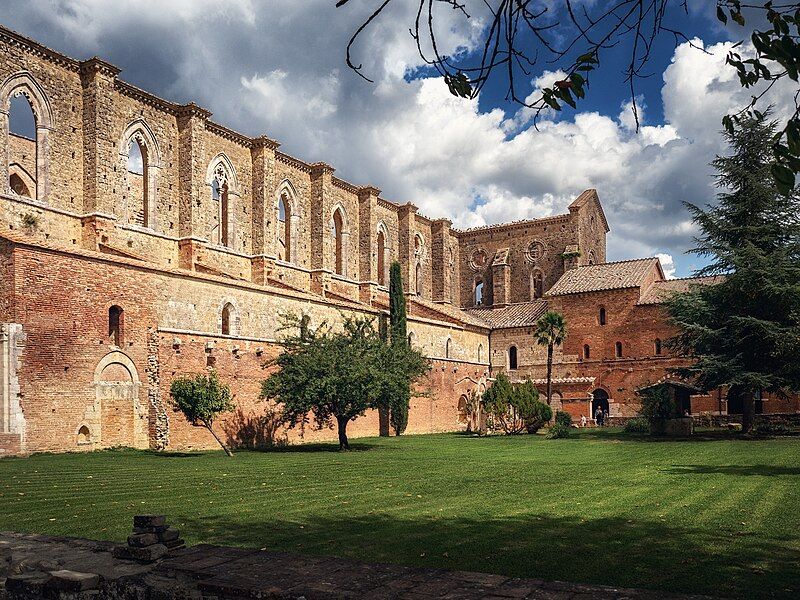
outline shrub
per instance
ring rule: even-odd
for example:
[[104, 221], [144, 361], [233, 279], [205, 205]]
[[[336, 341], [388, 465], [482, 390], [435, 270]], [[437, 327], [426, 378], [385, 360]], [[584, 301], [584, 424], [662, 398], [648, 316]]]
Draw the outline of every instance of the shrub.
[[505, 434], [534, 433], [552, 418], [552, 411], [548, 405], [539, 401], [539, 394], [532, 382], [528, 381], [521, 384], [513, 385], [505, 374], [499, 373], [493, 385], [483, 394], [483, 401], [487, 414], [487, 426], [496, 429], [502, 429]]
[[658, 386], [649, 388], [641, 392], [642, 403], [639, 413], [642, 418], [646, 419], [648, 423], [653, 424], [666, 419], [674, 418], [677, 414], [677, 410], [666, 386]]
[[564, 411], [556, 411], [555, 421], [557, 424], [561, 424], [569, 428], [572, 424], [572, 416], [568, 413]]
[[638, 434], [649, 433], [649, 424], [647, 419], [641, 417], [629, 419], [626, 423], [623, 428], [625, 432], [630, 433], [634, 433]]
[[549, 439], [567, 438], [570, 434], [570, 426], [558, 421], [558, 416], [556, 422], [550, 427], [546, 436], [548, 440]]
[[778, 422], [760, 421], [756, 421], [752, 429], [754, 433], [761, 435], [788, 435], [793, 433], [792, 429], [784, 423]]

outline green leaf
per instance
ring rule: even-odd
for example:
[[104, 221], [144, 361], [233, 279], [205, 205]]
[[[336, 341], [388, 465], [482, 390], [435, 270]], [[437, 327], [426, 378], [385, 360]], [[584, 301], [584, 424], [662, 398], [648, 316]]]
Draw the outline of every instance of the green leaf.
[[771, 172], [775, 180], [779, 190], [783, 195], [788, 195], [794, 187], [795, 181], [795, 173], [788, 167], [780, 163], [774, 163], [771, 168]]
[[717, 6], [717, 16], [718, 20], [722, 22], [723, 24], [727, 24], [727, 17], [724, 12], [721, 6]]

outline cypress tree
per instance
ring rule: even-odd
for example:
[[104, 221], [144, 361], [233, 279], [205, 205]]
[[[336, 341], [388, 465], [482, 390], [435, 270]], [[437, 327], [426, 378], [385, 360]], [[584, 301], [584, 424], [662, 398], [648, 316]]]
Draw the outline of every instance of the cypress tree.
[[718, 157], [713, 164], [718, 172], [717, 184], [720, 189], [716, 205], [703, 208], [686, 204], [700, 232], [693, 252], [710, 262], [697, 275], [723, 275], [725, 280], [715, 285], [699, 285], [670, 299], [667, 309], [681, 333], [669, 343], [677, 351], [694, 359], [692, 365], [678, 372], [695, 380], [703, 389], [728, 386], [729, 409], [733, 402], [741, 403], [744, 431], [750, 430], [753, 419], [755, 396], [761, 391], [778, 392], [800, 389], [800, 308], [800, 202], [796, 188], [788, 195], [781, 194], [770, 174], [775, 125], [766, 121], [766, 115], [755, 113], [740, 120], [735, 130], [725, 133], [732, 152], [729, 156]]
[[[403, 288], [401, 265], [395, 261], [390, 268], [390, 281], [389, 290], [390, 312], [391, 345], [396, 346], [408, 344], [407, 331], [407, 315], [406, 300]], [[390, 422], [397, 435], [403, 434], [407, 426], [410, 397], [410, 386], [390, 400]]]

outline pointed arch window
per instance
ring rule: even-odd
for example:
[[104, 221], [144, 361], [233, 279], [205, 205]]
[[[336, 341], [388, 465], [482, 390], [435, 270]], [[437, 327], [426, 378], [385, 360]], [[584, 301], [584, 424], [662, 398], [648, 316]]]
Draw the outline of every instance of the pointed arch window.
[[535, 299], [543, 297], [543, 276], [542, 272], [537, 269], [531, 273], [531, 299]]
[[221, 333], [224, 335], [236, 335], [236, 310], [232, 303], [228, 302], [223, 307], [221, 314]]
[[451, 354], [452, 350], [452, 341], [449, 337], [446, 341], [445, 350], [445, 358], [452, 358]]
[[278, 234], [279, 258], [287, 262], [292, 262], [292, 255], [293, 251], [292, 244], [292, 215], [288, 195], [284, 191], [280, 196], [278, 204]]
[[206, 181], [211, 193], [211, 220], [209, 234], [209, 238], [213, 244], [234, 248], [235, 243], [233, 222], [234, 214], [231, 207], [232, 206], [231, 197], [237, 197], [241, 194], [236, 173], [230, 160], [224, 153], [220, 153], [210, 162], [206, 177]]
[[10, 99], [9, 120], [9, 186], [11, 191], [17, 195], [36, 199], [37, 159], [37, 133], [36, 120], [32, 106], [25, 94], [21, 93]]
[[508, 370], [517, 370], [518, 366], [517, 347], [513, 345], [509, 347], [508, 354]]
[[344, 275], [344, 263], [345, 265], [344, 250], [343, 235], [344, 221], [341, 210], [337, 208], [333, 215], [332, 233], [334, 249], [334, 264], [335, 272], [340, 275]]
[[129, 141], [127, 160], [127, 171], [126, 175], [129, 198], [128, 221], [132, 223], [140, 224], [145, 227], [149, 226], [149, 189], [148, 180], [149, 160], [147, 148], [135, 137]]
[[481, 363], [483, 359], [483, 345], [479, 344], [477, 351], [477, 363]]
[[386, 242], [386, 238], [382, 229], [378, 229], [376, 245], [377, 247], [377, 277], [379, 285], [386, 285], [386, 277], [385, 272], [386, 268], [385, 264]]
[[124, 311], [119, 305], [112, 305], [108, 311], [108, 332], [109, 338], [112, 344], [119, 347], [123, 344]]
[[422, 267], [420, 263], [418, 262], [415, 269], [415, 273], [416, 295], [421, 297], [423, 290], [423, 282]]

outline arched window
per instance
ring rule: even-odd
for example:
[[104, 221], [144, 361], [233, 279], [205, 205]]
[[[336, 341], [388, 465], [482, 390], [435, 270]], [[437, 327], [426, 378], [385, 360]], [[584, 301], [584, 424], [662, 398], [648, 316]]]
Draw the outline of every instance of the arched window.
[[531, 272], [531, 299], [541, 298], [543, 294], [543, 276], [540, 270], [535, 270]]
[[615, 354], [616, 358], [621, 358], [623, 354], [623, 346], [622, 342], [618, 341], [615, 344]]
[[145, 227], [149, 227], [148, 176], [148, 157], [147, 148], [140, 143], [138, 139], [134, 138], [129, 142], [127, 161], [127, 182], [129, 198], [128, 220], [132, 223], [140, 224]]
[[91, 443], [91, 434], [89, 429], [86, 425], [82, 425], [79, 429], [77, 435], [77, 444], [87, 444]]
[[662, 342], [660, 338], [656, 338], [654, 343], [654, 347], [655, 355], [661, 355], [662, 353]]
[[385, 259], [386, 245], [385, 236], [383, 230], [379, 230], [377, 236], [377, 278], [380, 285], [386, 285], [385, 268]]
[[218, 203], [216, 211], [216, 218], [217, 224], [215, 228], [216, 235], [212, 235], [212, 240], [219, 245], [225, 246], [229, 246], [229, 188], [227, 178], [227, 174], [221, 164], [215, 170], [211, 186], [212, 190], [212, 200]]
[[[3, 184], [3, 192], [11, 193], [16, 185], [17, 190], [25, 192], [25, 187], [31, 197], [43, 202], [48, 200], [49, 192], [49, 136], [53, 126], [53, 115], [48, 99], [39, 83], [26, 71], [21, 71], [8, 76], [0, 85], [0, 132], [5, 132], [0, 140], [6, 153], [7, 161], [0, 163], [2, 170], [0, 180]], [[16, 173], [17, 177], [12, 182], [11, 173]]]
[[408, 339], [409, 348], [415, 342], [416, 338], [414, 332], [409, 332], [407, 337]]
[[446, 341], [445, 350], [445, 358], [452, 358], [451, 354], [452, 348], [452, 341], [449, 337]]
[[474, 302], [475, 306], [479, 306], [483, 305], [483, 292], [484, 284], [481, 279], [477, 279], [475, 283], [474, 294]]
[[482, 344], [479, 344], [477, 351], [477, 361], [478, 363], [482, 362], [483, 358], [483, 348]]
[[606, 311], [605, 307], [601, 307], [599, 310], [599, 324], [602, 326], [606, 325]]
[[589, 252], [588, 261], [588, 265], [594, 265], [596, 261], [595, 258], [594, 252], [592, 251]]
[[9, 184], [11, 191], [18, 195], [36, 199], [37, 145], [37, 127], [33, 109], [27, 97], [23, 93], [11, 98], [9, 114]]
[[341, 211], [337, 208], [334, 213], [333, 218], [332, 234], [334, 245], [334, 265], [336, 274], [344, 275], [344, 262], [343, 233], [344, 221]]
[[288, 198], [285, 193], [282, 193], [279, 200], [278, 207], [278, 234], [279, 258], [287, 262], [292, 262], [291, 217], [291, 211]]
[[458, 404], [458, 422], [462, 424], [467, 423], [468, 417], [468, 400], [467, 396], [462, 394], [459, 399]]
[[421, 296], [422, 294], [423, 286], [423, 282], [422, 269], [421, 264], [418, 262], [416, 266], [415, 271], [416, 295]]
[[518, 366], [517, 357], [517, 346], [510, 346], [508, 352], [508, 370], [516, 370]]
[[236, 314], [235, 307], [230, 303], [226, 303], [222, 309], [221, 318], [221, 333], [224, 335], [235, 335], [236, 321]]
[[585, 359], [589, 359], [590, 357], [590, 346], [586, 343], [583, 347], [583, 358]]
[[123, 340], [124, 313], [122, 308], [116, 305], [112, 305], [108, 311], [108, 334], [111, 341], [115, 346], [122, 346]]

